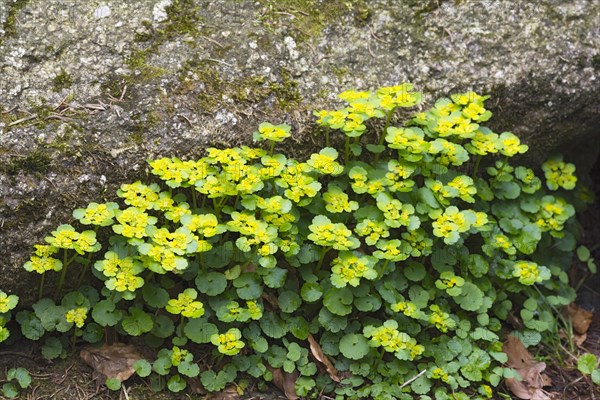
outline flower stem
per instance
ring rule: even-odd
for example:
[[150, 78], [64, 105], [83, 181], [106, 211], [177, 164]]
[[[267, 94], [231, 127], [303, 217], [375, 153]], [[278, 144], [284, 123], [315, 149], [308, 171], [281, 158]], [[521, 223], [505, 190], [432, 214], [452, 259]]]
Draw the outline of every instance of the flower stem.
[[321, 255], [320, 259], [317, 265], [315, 273], [316, 271], [317, 273], [320, 269], [322, 265], [326, 255], [329, 250], [331, 250], [332, 247], [326, 247], [328, 248], [324, 248], [324, 250]]
[[325, 132], [325, 143], [326, 147], [329, 147], [330, 143], [330, 130], [329, 126], [327, 126]]
[[474, 169], [472, 176], [472, 178], [475, 178], [477, 174], [478, 170], [482, 157], [482, 155], [479, 155], [475, 164]]
[[347, 164], [349, 160], [349, 150], [350, 138], [347, 136], [346, 135], [345, 142], [345, 150], [344, 163]]
[[270, 144], [269, 155], [272, 156], [274, 149], [275, 142], [273, 141], [271, 141]]
[[66, 277], [66, 273], [71, 260], [68, 259], [68, 253], [67, 249], [64, 249], [63, 254], [63, 266], [57, 287], [55, 294], [55, 301], [58, 301], [58, 296], [59, 298]]
[[[378, 145], [382, 145], [384, 141], [386, 134], [387, 129], [389, 126], [393, 114], [397, 107], [393, 107], [389, 112], [387, 116], [385, 124], [382, 132], [380, 136]], [[377, 162], [381, 153], [377, 153], [375, 156], [375, 161]]]
[[378, 277], [378, 278], [382, 278], [386, 271], [388, 265], [390, 261], [389, 259], [386, 259], [384, 263], [381, 271]]

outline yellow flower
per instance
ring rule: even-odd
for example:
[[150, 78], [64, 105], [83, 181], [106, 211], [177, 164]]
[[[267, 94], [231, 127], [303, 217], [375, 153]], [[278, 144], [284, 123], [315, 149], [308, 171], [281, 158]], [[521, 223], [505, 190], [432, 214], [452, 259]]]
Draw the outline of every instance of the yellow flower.
[[68, 311], [65, 315], [66, 322], [73, 323], [79, 328], [83, 327], [84, 324], [87, 317], [87, 308], [79, 307], [81, 308], [72, 309]]

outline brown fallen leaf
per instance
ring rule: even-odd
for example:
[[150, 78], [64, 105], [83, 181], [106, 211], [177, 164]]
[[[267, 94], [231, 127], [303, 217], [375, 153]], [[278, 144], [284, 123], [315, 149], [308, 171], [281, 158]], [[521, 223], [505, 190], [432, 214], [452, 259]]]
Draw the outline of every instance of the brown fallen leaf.
[[516, 370], [521, 379], [513, 378], [506, 378], [505, 382], [510, 391], [516, 396], [521, 399], [528, 400], [551, 400], [552, 398], [549, 393], [541, 388], [551, 385], [551, 381], [549, 377], [542, 373], [546, 367], [545, 362], [537, 362], [527, 350], [520, 340], [513, 336], [508, 336], [506, 341], [503, 346], [503, 351], [508, 357], [507, 366]]
[[311, 352], [314, 358], [322, 364], [324, 365], [331, 379], [336, 382], [341, 382], [337, 369], [333, 365], [329, 359], [324, 353], [321, 347], [311, 334], [309, 334], [308, 339], [310, 347]]
[[570, 303], [566, 308], [566, 315], [571, 318], [573, 328], [575, 332], [581, 335], [586, 334], [592, 322], [593, 316], [593, 312], [588, 311], [580, 307], [575, 303]]
[[273, 382], [285, 395], [288, 400], [295, 400], [299, 399], [299, 398], [295, 391], [295, 383], [299, 375], [299, 374], [296, 370], [292, 373], [287, 373], [280, 368], [274, 369], [268, 368], [271, 370], [273, 378]]
[[86, 364], [93, 368], [95, 374], [105, 378], [116, 378], [121, 381], [125, 381], [135, 373], [133, 365], [136, 361], [143, 358], [134, 346], [121, 343], [115, 343], [110, 345], [105, 345], [99, 348], [85, 348], [80, 351], [80, 356]]

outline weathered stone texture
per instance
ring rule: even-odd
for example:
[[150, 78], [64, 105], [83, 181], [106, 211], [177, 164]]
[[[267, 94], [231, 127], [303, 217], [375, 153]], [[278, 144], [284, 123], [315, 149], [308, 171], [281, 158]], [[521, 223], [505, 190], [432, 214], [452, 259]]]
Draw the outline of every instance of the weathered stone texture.
[[248, 142], [259, 121], [291, 122], [295, 133], [292, 154], [303, 157], [319, 141], [309, 134], [312, 108], [334, 105], [336, 92], [349, 88], [366, 89], [410, 80], [424, 92], [426, 103], [454, 91], [471, 89], [492, 94], [493, 129], [514, 131], [532, 148], [528, 161], [535, 164], [556, 147], [571, 152], [583, 161], [582, 149], [598, 148], [599, 137], [600, 2], [593, 0], [364, 1], [262, 0], [253, 2], [184, 0], [102, 1], [50, 0], [0, 0], [0, 237], [0, 288], [21, 292], [29, 284], [21, 269], [33, 246], [61, 222], [70, 222], [71, 209], [114, 197], [115, 188], [125, 181], [146, 177], [145, 159], [162, 155], [197, 156], [207, 144], [221, 146]]

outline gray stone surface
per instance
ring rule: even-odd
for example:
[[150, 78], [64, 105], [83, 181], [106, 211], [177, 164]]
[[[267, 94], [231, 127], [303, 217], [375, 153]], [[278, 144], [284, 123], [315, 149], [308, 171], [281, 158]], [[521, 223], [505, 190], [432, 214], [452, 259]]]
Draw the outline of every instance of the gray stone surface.
[[112, 199], [118, 184], [147, 176], [145, 159], [161, 156], [197, 157], [207, 145], [225, 146], [250, 141], [252, 131], [263, 120], [291, 123], [295, 134], [288, 152], [302, 158], [320, 141], [310, 134], [311, 109], [334, 105], [336, 93], [348, 88], [368, 89], [409, 80], [424, 92], [426, 103], [455, 91], [474, 90], [492, 94], [493, 128], [500, 132], [510, 129], [531, 146], [528, 161], [535, 164], [556, 147], [582, 158], [581, 151], [599, 143], [600, 4], [597, 0], [542, 1], [501, 0], [425, 1], [260, 0], [255, 2], [182, 0], [97, 1], [59, 0], [0, 0], [0, 209], [0, 288], [17, 293], [34, 284], [21, 268], [33, 247], [59, 223], [71, 221], [71, 210], [93, 201]]

